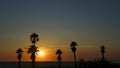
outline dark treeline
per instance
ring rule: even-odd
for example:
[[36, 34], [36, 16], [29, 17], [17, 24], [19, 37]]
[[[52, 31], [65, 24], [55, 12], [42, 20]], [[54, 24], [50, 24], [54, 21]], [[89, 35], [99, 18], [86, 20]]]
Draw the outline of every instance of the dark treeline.
[[78, 68], [120, 68], [120, 65], [118, 64], [111, 63], [111, 61], [107, 59], [105, 60], [104, 61], [104, 62], [98, 59], [97, 60], [89, 61], [84, 61], [82, 58], [78, 63], [78, 65], [79, 63]]

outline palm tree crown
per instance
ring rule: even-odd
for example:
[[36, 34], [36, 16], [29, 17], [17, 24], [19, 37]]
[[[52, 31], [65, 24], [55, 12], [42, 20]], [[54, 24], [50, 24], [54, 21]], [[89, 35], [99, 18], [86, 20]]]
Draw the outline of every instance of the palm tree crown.
[[29, 57], [33, 60], [35, 60], [35, 54], [38, 50], [36, 49], [39, 48], [33, 45], [31, 45], [29, 49], [28, 47], [27, 53], [30, 54], [31, 52], [31, 57]]
[[76, 52], [76, 47], [74, 46], [77, 46], [77, 43], [73, 41], [72, 43], [71, 41], [71, 45], [70, 45], [73, 52]]
[[33, 45], [31, 45], [29, 49], [28, 47], [27, 53], [29, 54], [35, 52], [39, 51], [36, 49], [39, 48]]
[[59, 48], [56, 52], [56, 54], [61, 55], [62, 53], [62, 52]]
[[21, 48], [20, 48], [15, 52], [18, 53], [22, 53], [23, 52]]
[[39, 41], [38, 34], [34, 33], [32, 35], [31, 33], [30, 40], [34, 45], [36, 42], [37, 41]]
[[105, 51], [105, 47], [103, 46], [101, 46], [100, 49], [101, 49], [101, 53], [103, 53], [104, 55]]
[[73, 41], [71, 43], [71, 47], [77, 46], [77, 43]]
[[15, 52], [18, 53], [18, 57], [16, 57], [20, 60], [22, 56], [22, 52], [23, 52], [21, 48], [20, 48]]

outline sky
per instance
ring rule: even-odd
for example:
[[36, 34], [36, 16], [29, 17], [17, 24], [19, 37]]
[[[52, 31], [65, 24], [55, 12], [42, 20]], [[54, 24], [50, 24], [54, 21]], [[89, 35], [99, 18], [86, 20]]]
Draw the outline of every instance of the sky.
[[16, 51], [18, 48], [22, 48], [24, 50], [23, 54], [22, 61], [31, 61], [29, 57], [31, 56], [26, 53], [28, 47], [31, 45], [30, 39], [30, 35], [35, 32], [39, 35], [39, 40], [36, 44], [40, 51], [44, 51], [45, 55], [42, 57], [36, 55], [36, 61], [57, 61], [56, 57], [58, 56], [55, 53], [57, 49], [61, 49], [63, 51], [62, 58], [63, 61], [73, 61], [73, 54], [70, 48], [70, 44], [73, 40], [74, 41], [78, 43], [76, 54], [77, 54], [77, 62], [81, 59], [88, 60], [94, 60], [98, 58], [100, 59], [101, 58], [100, 47], [102, 45], [104, 45], [106, 49], [105, 53], [105, 57], [110, 60], [114, 62], [120, 62], [120, 30], [120, 1], [118, 0], [0, 0], [0, 55], [0, 61], [17, 61], [17, 56]]

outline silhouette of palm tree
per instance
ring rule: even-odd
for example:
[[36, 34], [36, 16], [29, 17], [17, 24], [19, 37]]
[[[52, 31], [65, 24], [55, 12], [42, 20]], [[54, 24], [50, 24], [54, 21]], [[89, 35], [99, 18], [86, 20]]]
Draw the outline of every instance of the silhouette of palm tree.
[[38, 34], [34, 33], [32, 35], [31, 33], [30, 40], [31, 41], [34, 46], [37, 40], [38, 41], [39, 41]]
[[35, 55], [38, 50], [37, 51], [38, 47], [35, 46], [35, 44], [38, 40], [39, 42], [38, 34], [34, 33], [30, 35], [30, 40], [32, 44], [30, 47], [29, 49], [28, 47], [27, 53], [32, 55], [30, 57], [30, 58], [32, 61], [32, 68], [35, 68], [35, 60], [36, 56]]
[[39, 48], [34, 45], [31, 45], [29, 49], [28, 47], [27, 53], [32, 55], [30, 57], [30, 58], [32, 61], [32, 68], [35, 68], [35, 60], [36, 56], [35, 55], [38, 50], [36, 49]]
[[105, 59], [104, 55], [105, 51], [105, 48], [106, 47], [102, 46], [100, 47], [102, 56], [101, 61], [104, 61]]
[[19, 68], [21, 68], [21, 64], [22, 52], [23, 52], [21, 48], [20, 48], [15, 52], [19, 54], [18, 55], [17, 57], [19, 61]]
[[76, 47], [74, 46], [77, 46], [77, 43], [73, 41], [72, 41], [70, 45], [71, 47], [71, 49], [74, 55], [75, 64], [75, 68], [76, 68], [77, 65], [76, 60], [76, 52], [75, 54], [76, 50]]
[[59, 48], [56, 52], [57, 55], [58, 53], [58, 55], [57, 59], [59, 63], [59, 68], [61, 68], [61, 58], [62, 60], [61, 56], [62, 52]]

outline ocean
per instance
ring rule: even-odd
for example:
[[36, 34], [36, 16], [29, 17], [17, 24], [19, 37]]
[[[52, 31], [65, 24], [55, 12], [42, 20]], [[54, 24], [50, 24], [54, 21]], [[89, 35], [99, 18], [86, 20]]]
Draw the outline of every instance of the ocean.
[[[57, 66], [59, 66], [58, 62], [36, 62], [35, 64], [35, 68], [60, 68]], [[18, 62], [0, 62], [0, 68], [18, 68]], [[74, 62], [61, 62], [61, 68], [74, 68]], [[31, 68], [32, 67], [32, 63], [30, 62], [21, 62], [21, 68]]]

